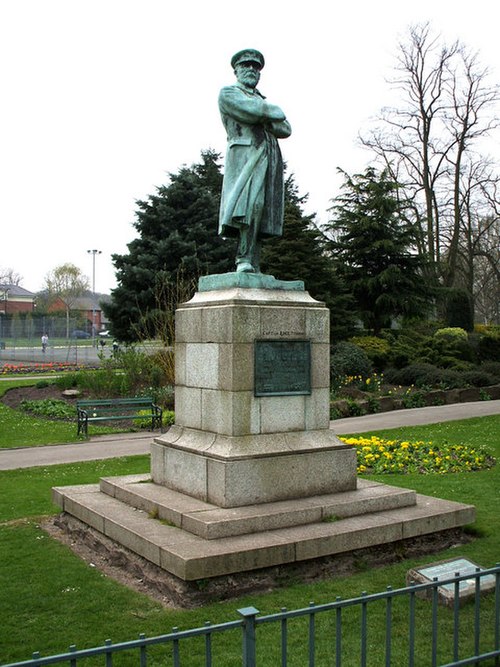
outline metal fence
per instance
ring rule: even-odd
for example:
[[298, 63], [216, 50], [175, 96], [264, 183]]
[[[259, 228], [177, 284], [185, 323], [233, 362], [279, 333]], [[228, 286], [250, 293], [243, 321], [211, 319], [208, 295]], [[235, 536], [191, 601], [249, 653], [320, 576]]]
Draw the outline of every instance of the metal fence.
[[[152, 667], [159, 664], [177, 667], [204, 665], [256, 667], [316, 667], [375, 667], [379, 666], [412, 667], [460, 667], [468, 665], [500, 665], [500, 565], [492, 568], [409, 586], [345, 600], [338, 598], [334, 602], [292, 610], [282, 609], [279, 613], [261, 616], [255, 607], [239, 609], [240, 618], [229, 622], [180, 631], [175, 627], [169, 634], [150, 638], [142, 635], [136, 640], [114, 644], [109, 640], [102, 646], [80, 650], [73, 646], [66, 653], [45, 657], [35, 652], [30, 660], [10, 664], [3, 667], [38, 667], [68, 662], [69, 666], [99, 664], [108, 667], [115, 665], [136, 665]], [[440, 588], [449, 586], [453, 592], [451, 607], [445, 607], [439, 603]], [[464, 582], [471, 582], [473, 589], [472, 599], [464, 605], [460, 595]], [[494, 578], [494, 593], [483, 597], [481, 581], [485, 577]], [[220, 634], [233, 638], [214, 651]], [[191, 641], [199, 641], [194, 649]]]

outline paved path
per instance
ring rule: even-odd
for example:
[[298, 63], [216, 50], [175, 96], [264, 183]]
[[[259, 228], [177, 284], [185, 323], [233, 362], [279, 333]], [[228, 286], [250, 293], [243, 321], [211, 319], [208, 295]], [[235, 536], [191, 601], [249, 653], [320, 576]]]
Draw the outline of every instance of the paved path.
[[398, 410], [350, 418], [339, 419], [331, 422], [331, 428], [338, 434], [367, 432], [367, 431], [388, 429], [403, 426], [423, 425], [427, 424], [500, 414], [500, 400], [493, 400], [437, 406], [431, 406], [423, 408]]
[[[63, 445], [32, 447], [0, 450], [0, 470], [4, 470], [111, 458], [149, 453], [149, 446], [154, 435], [150, 432], [145, 433], [131, 433], [92, 437], [87, 441]], [[402, 410], [336, 420], [331, 422], [331, 427], [337, 434], [360, 433], [404, 426], [427, 424], [490, 415], [500, 414], [500, 400], [467, 403]]]

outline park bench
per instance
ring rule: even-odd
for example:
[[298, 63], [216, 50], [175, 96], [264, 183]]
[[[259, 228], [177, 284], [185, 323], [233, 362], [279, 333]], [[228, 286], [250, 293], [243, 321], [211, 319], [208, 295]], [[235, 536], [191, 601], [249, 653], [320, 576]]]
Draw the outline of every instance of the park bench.
[[82, 400], [77, 402], [78, 436], [82, 433], [88, 436], [88, 426], [89, 422], [103, 422], [111, 420], [144, 419], [150, 419], [152, 431], [156, 428], [161, 428], [162, 424], [162, 408], [156, 405], [153, 401], [152, 397], [145, 397], [143, 398], [122, 398], [116, 399]]

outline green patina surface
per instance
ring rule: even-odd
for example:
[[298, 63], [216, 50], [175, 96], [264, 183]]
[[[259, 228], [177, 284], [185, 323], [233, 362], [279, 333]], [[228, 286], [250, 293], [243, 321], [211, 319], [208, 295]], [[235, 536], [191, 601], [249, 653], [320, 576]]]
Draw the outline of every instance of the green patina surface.
[[289, 290], [298, 291], [304, 291], [304, 282], [299, 280], [293, 281], [285, 281], [279, 280], [270, 275], [258, 273], [253, 273], [231, 272], [232, 273], [216, 274], [200, 277], [197, 289], [201, 292], [226, 289], [235, 287], [257, 289]]

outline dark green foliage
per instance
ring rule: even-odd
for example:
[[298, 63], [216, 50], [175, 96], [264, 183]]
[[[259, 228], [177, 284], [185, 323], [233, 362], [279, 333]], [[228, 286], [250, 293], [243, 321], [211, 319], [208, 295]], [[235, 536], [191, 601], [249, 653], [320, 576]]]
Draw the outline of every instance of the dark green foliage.
[[402, 404], [404, 408], [409, 409], [425, 407], [426, 403], [424, 395], [421, 391], [415, 391], [410, 393], [403, 396], [402, 400]]
[[481, 387], [494, 385], [498, 382], [499, 376], [481, 367], [477, 367], [473, 369], [462, 371], [455, 369], [445, 369], [425, 363], [415, 363], [401, 369], [387, 368], [384, 373], [385, 381], [393, 385], [424, 387], [428, 388], [433, 387], [439, 387], [443, 389], [457, 389], [467, 387]]
[[53, 419], [74, 419], [75, 415], [75, 408], [64, 400], [52, 399], [46, 399], [42, 400], [23, 400], [20, 405], [21, 409], [34, 415], [47, 417]]
[[67, 372], [57, 377], [54, 382], [59, 389], [63, 390], [75, 388], [77, 386], [81, 371], [76, 372]]
[[431, 301], [431, 291], [423, 277], [424, 259], [411, 251], [416, 241], [414, 227], [406, 220], [404, 213], [407, 206], [398, 196], [398, 185], [390, 179], [386, 170], [378, 175], [373, 168], [368, 168], [364, 174], [358, 174], [351, 177], [343, 171], [345, 182], [343, 186], [344, 193], [335, 199], [332, 209], [333, 218], [329, 226], [331, 237], [329, 248], [339, 273], [353, 294], [358, 314], [367, 329], [377, 334], [384, 328], [390, 327], [392, 319], [400, 316], [409, 317], [424, 314]]
[[131, 346], [118, 352], [114, 357], [102, 360], [99, 370], [82, 370], [75, 373], [68, 373], [60, 376], [56, 381], [57, 386], [62, 389], [76, 387], [87, 396], [94, 398], [110, 398], [152, 396], [154, 401], [162, 405], [173, 405], [173, 388], [168, 385], [164, 368], [158, 360], [158, 355], [144, 352]]
[[499, 377], [496, 374], [490, 373], [480, 367], [476, 367], [476, 368], [462, 372], [462, 377], [464, 380], [464, 386], [471, 385], [469, 386], [480, 387], [491, 386], [495, 384], [499, 381]]
[[373, 364], [374, 370], [381, 371], [386, 367], [391, 346], [388, 340], [373, 336], [356, 336], [351, 339], [351, 342], [364, 350]]
[[460, 387], [460, 374], [454, 371], [445, 371], [427, 363], [413, 363], [401, 369], [386, 369], [384, 373], [385, 379], [388, 383], [403, 386], [424, 386], [433, 387], [442, 385], [443, 380], [446, 376], [446, 388], [453, 388]]
[[450, 336], [435, 336], [425, 341], [425, 345], [420, 345], [420, 358], [424, 361], [443, 367], [449, 367], [454, 365], [454, 361], [474, 362], [475, 357], [473, 348], [468, 339], [463, 339]]
[[495, 377], [495, 382], [500, 382], [500, 361], [496, 362], [497, 361], [487, 361], [489, 362], [484, 362], [478, 367], [482, 370], [490, 374]]
[[330, 310], [330, 332], [332, 341], [344, 339], [353, 332], [354, 324], [352, 300], [343, 282], [334, 269], [333, 263], [324, 251], [324, 240], [322, 235], [314, 225], [314, 215], [305, 216], [302, 207], [307, 197], [300, 197], [292, 175], [285, 182], [284, 230], [282, 237], [267, 240], [263, 243], [262, 256], [262, 271], [282, 280], [304, 280], [305, 288], [314, 299], [324, 302]]
[[445, 319], [447, 327], [459, 327], [469, 332], [474, 330], [474, 309], [472, 297], [465, 290], [455, 289], [450, 289], [445, 291]]
[[500, 336], [486, 333], [481, 335], [477, 345], [477, 355], [480, 360], [489, 361], [500, 362]]
[[388, 357], [388, 365], [397, 369], [401, 369], [408, 365], [413, 361], [417, 359], [415, 342], [403, 336], [402, 336], [393, 343], [390, 349]]
[[345, 341], [341, 341], [332, 348], [330, 363], [331, 369], [332, 384], [335, 385], [346, 376], [356, 377], [360, 376], [364, 378], [368, 377], [372, 372], [373, 366], [366, 352], [356, 345]]
[[103, 308], [111, 323], [111, 329], [115, 337], [126, 342], [131, 342], [141, 337], [139, 322], [146, 312], [157, 309], [157, 292], [166, 284], [176, 285], [180, 279], [187, 281], [196, 281], [199, 276], [210, 273], [220, 273], [233, 270], [235, 251], [234, 243], [222, 239], [217, 232], [222, 176], [218, 161], [220, 156], [212, 151], [205, 151], [199, 164], [181, 168], [178, 174], [170, 174], [170, 181], [168, 185], [158, 187], [157, 192], [146, 200], [137, 202], [136, 220], [134, 224], [139, 236], [128, 245], [129, 254], [112, 256], [116, 269], [118, 286], [112, 293], [112, 301]]

